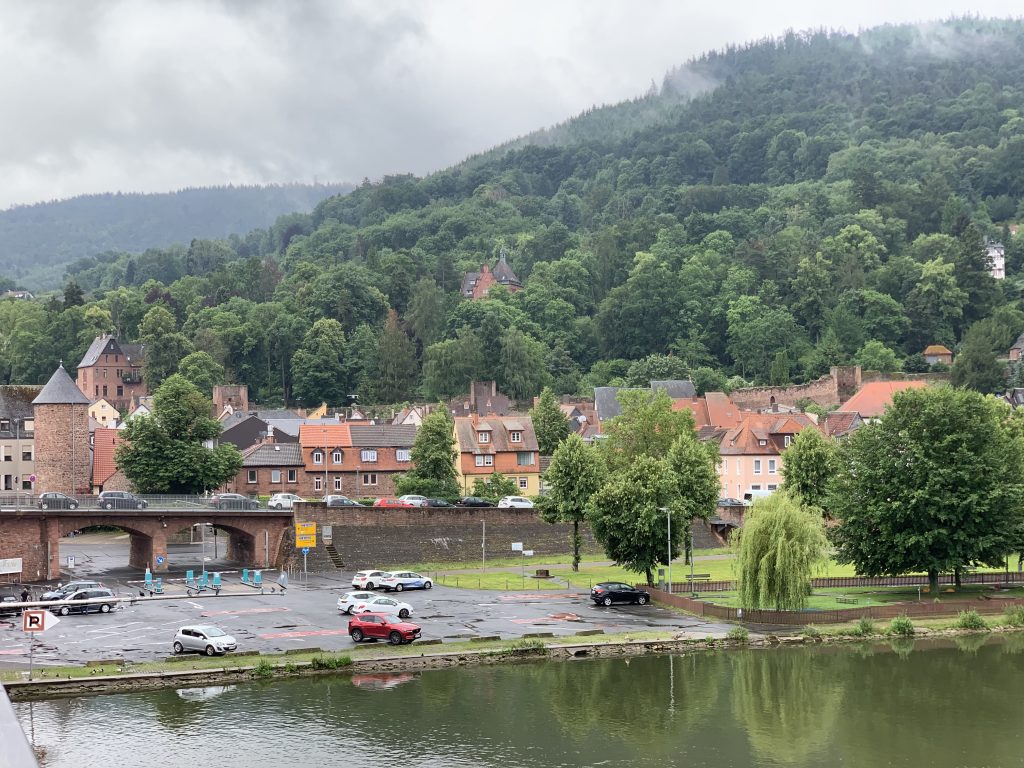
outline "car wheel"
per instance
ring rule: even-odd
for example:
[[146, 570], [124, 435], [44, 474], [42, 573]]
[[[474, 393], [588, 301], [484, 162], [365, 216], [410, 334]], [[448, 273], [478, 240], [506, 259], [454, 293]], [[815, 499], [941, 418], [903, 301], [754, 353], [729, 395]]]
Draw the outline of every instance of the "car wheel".
[[343, 609], [343, 613], [347, 615], [351, 615], [352, 613], [352, 606], [350, 605]]
[[393, 645], [398, 645], [402, 643], [402, 636], [400, 632], [396, 631], [392, 631], [389, 635], [389, 643]]
[[40, 505], [40, 509], [44, 510], [48, 509], [48, 504], [44, 503], [43, 503], [41, 504]]
[[396, 585], [394, 589], [399, 592], [403, 591], [404, 589], [404, 585], [400, 583]]
[[184, 649], [183, 645], [179, 642], [175, 641], [173, 645], [173, 651], [175, 654], [179, 654], [183, 653]]
[[100, 612], [103, 613], [109, 613], [111, 610], [111, 605], [107, 604], [101, 604], [100, 608]]
[[138, 502], [136, 506], [137, 510], [141, 510], [145, 508], [145, 503], [143, 502]]
[[637, 597], [637, 604], [640, 605], [645, 605], [648, 601], [648, 600], [647, 596], [643, 595]]
[[424, 589], [428, 590], [432, 588], [432, 584], [429, 580], [424, 583]]
[[110, 502], [106, 502], [102, 507], [106, 510], [110, 510], [113, 508], [113, 504]]
[[79, 506], [77, 502], [73, 502], [69, 505], [69, 509], [74, 510], [76, 510]]
[[59, 610], [59, 614], [62, 616], [68, 616], [70, 613], [70, 608], [67, 606], [62, 606]]
[[369, 590], [374, 590], [375, 586], [373, 582], [367, 582], [366, 589]]
[[353, 629], [350, 633], [352, 640], [357, 643], [361, 642], [363, 639], [363, 632], [359, 629]]
[[211, 657], [215, 655], [217, 653], [212, 645], [207, 645], [205, 651], [206, 655]]
[[409, 618], [410, 614], [409, 610], [405, 609], [401, 609], [398, 613], [399, 618], [404, 619], [405, 619]]
[[612, 598], [609, 596], [605, 596], [607, 597], [603, 598], [602, 602], [604, 606], [611, 606], [613, 602]]

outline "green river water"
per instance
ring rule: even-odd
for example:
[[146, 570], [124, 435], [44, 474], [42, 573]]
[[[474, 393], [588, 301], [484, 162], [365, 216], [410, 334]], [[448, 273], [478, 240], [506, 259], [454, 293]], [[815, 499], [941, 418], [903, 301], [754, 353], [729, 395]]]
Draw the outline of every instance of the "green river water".
[[680, 656], [536, 663], [386, 675], [342, 676], [15, 704], [17, 716], [36, 744], [46, 750], [45, 766], [125, 766], [209, 768], [279, 768], [283, 766], [640, 766], [1023, 766], [1024, 758], [1024, 636], [968, 636], [945, 642], [901, 642], [695, 653]]

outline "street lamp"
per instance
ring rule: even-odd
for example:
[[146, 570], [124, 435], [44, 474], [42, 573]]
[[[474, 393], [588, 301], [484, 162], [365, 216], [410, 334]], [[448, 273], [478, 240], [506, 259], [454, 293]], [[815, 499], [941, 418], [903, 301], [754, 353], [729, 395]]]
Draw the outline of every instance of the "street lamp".
[[667, 553], [668, 581], [667, 588], [670, 595], [672, 592], [672, 563], [671, 540], [671, 510], [667, 507], [663, 507], [658, 510], [666, 513], [667, 525]]

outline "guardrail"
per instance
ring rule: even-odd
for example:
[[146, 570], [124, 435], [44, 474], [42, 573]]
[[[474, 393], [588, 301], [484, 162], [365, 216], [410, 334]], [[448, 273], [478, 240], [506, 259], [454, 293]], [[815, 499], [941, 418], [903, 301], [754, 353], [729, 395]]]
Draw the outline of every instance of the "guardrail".
[[[172, 495], [134, 494], [133, 498], [143, 501], [146, 508], [163, 509], [241, 511], [252, 509], [267, 509], [266, 502], [255, 498], [247, 497], [246, 501], [228, 500], [220, 502], [216, 507], [212, 496], [194, 495]], [[0, 492], [0, 510], [24, 510], [31, 509], [53, 511], [86, 509], [107, 509], [102, 504], [97, 494], [65, 495], [61, 498], [46, 497], [42, 495], [14, 492]], [[138, 510], [138, 504], [130, 500], [111, 500], [113, 510]], [[252, 502], [256, 502], [259, 506], [251, 507]]]

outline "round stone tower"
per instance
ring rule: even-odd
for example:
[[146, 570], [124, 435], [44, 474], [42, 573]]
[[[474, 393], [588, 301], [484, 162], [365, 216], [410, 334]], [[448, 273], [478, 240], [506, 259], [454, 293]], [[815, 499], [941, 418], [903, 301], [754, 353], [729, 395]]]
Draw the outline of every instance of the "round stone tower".
[[91, 490], [92, 458], [89, 440], [89, 422], [88, 409], [91, 402], [80, 390], [61, 364], [33, 402], [34, 406], [36, 493], [53, 491], [71, 494], [88, 494]]

